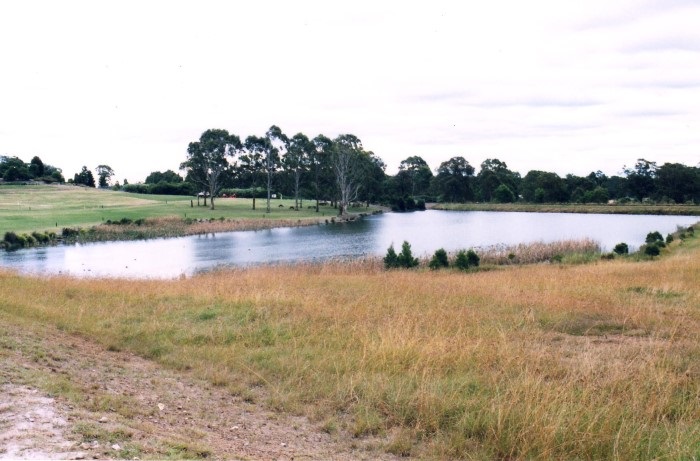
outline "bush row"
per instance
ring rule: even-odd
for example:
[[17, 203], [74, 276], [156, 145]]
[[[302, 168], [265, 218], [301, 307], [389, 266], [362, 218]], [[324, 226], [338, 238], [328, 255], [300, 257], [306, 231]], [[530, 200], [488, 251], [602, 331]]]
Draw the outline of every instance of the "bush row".
[[22, 248], [32, 247], [39, 244], [48, 244], [55, 241], [57, 237], [54, 232], [43, 232], [45, 233], [36, 232], [19, 234], [10, 231], [5, 233], [4, 237], [1, 244], [6, 250], [14, 250]]
[[[453, 267], [460, 270], [466, 270], [471, 267], [479, 267], [480, 258], [473, 249], [459, 251], [452, 262], [450, 263], [447, 253], [442, 247], [435, 252], [427, 266], [434, 271], [443, 268]], [[392, 244], [388, 249], [383, 261], [386, 269], [407, 268], [417, 267], [420, 263], [418, 259], [413, 256], [410, 244], [405, 240], [402, 245], [401, 253], [397, 254]]]

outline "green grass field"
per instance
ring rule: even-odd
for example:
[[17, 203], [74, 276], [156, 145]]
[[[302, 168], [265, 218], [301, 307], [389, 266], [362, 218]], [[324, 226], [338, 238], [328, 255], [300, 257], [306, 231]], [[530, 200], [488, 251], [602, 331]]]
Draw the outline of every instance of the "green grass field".
[[185, 196], [167, 196], [135, 194], [65, 185], [41, 185], [37, 186], [0, 186], [0, 236], [8, 231], [23, 232], [59, 230], [65, 227], [88, 227], [110, 220], [168, 217], [173, 216], [184, 218], [202, 219], [217, 218], [235, 218], [298, 219], [336, 216], [337, 211], [330, 207], [322, 207], [319, 213], [307, 207], [316, 203], [311, 201], [303, 201], [303, 208], [298, 211], [290, 210], [294, 200], [273, 200], [271, 204], [271, 213], [266, 213], [266, 199], [256, 199], [256, 211], [252, 210], [252, 199], [216, 198], [215, 203], [215, 210], [202, 206], [197, 206], [196, 198]]

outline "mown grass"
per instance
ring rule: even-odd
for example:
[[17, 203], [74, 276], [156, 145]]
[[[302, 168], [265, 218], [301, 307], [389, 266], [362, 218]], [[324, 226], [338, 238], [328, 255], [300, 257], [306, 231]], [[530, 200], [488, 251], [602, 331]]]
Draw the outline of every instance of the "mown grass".
[[270, 213], [266, 213], [266, 200], [256, 199], [256, 210], [252, 210], [252, 199], [233, 198], [219, 198], [215, 200], [215, 210], [202, 206], [197, 206], [197, 199], [189, 196], [167, 196], [136, 194], [65, 185], [38, 185], [34, 186], [0, 186], [0, 237], [7, 232], [53, 231], [59, 234], [63, 227], [88, 227], [125, 218], [132, 220], [169, 217], [188, 218], [198, 220], [223, 219], [260, 219], [285, 220], [328, 218], [336, 215], [338, 210], [325, 206], [318, 213], [307, 207], [316, 203], [304, 200], [303, 207], [297, 211], [290, 209], [294, 204], [292, 200], [273, 200]]
[[651, 261], [619, 259], [582, 265], [550, 264], [506, 267], [499, 270], [467, 273], [423, 270], [383, 271], [380, 261], [268, 267], [212, 273], [176, 281], [83, 280], [60, 277], [37, 278], [0, 273], [0, 308], [5, 314], [53, 324], [101, 342], [110, 349], [129, 349], [175, 369], [186, 369], [250, 400], [260, 399], [277, 410], [310, 415], [326, 431], [346, 430], [357, 437], [376, 433], [388, 437], [385, 449], [397, 454], [436, 458], [515, 459], [692, 459], [700, 454], [700, 238], [673, 242], [662, 258]]
[[605, 214], [634, 214], [683, 215], [700, 216], [700, 205], [672, 204], [645, 204], [641, 203], [615, 204], [611, 205], [605, 204], [577, 204], [573, 203], [551, 204], [517, 203], [445, 203], [430, 206], [435, 209], [459, 211], [485, 211], [559, 213], [582, 213]]

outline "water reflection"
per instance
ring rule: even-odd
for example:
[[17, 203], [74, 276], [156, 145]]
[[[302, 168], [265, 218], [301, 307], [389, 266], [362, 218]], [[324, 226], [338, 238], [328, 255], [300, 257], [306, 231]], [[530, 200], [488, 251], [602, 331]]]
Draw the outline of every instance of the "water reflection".
[[65, 273], [81, 276], [109, 276], [139, 278], [171, 278], [210, 270], [219, 266], [245, 266], [267, 263], [287, 263], [384, 254], [391, 243], [398, 249], [404, 240], [410, 241], [415, 255], [429, 255], [442, 246], [448, 251], [472, 247], [486, 247], [498, 244], [514, 244], [538, 241], [548, 242], [565, 239], [593, 238], [608, 251], [617, 243], [626, 241], [633, 249], [641, 245], [648, 231], [657, 230], [663, 234], [675, 231], [677, 225], [692, 225], [698, 217], [684, 216], [612, 215], [475, 212], [448, 212], [432, 210], [418, 213], [376, 215], [351, 223], [214, 234], [147, 241], [111, 242], [32, 249], [0, 253], [0, 265], [32, 273]]

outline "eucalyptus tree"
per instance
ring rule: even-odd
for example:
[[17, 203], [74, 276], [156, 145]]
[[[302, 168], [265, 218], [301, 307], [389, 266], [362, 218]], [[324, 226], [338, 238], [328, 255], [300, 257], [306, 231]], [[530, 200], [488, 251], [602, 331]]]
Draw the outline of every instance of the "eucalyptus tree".
[[363, 152], [360, 139], [350, 133], [337, 136], [333, 142], [333, 146], [331, 158], [331, 164], [335, 175], [339, 193], [339, 215], [346, 215], [349, 204], [357, 198], [361, 184], [361, 164], [362, 156], [368, 155]]
[[267, 142], [265, 148], [265, 169], [267, 176], [267, 213], [271, 212], [270, 202], [271, 198], [271, 194], [272, 178], [274, 174], [279, 168], [281, 155], [286, 151], [289, 140], [279, 127], [273, 125], [268, 130], [265, 135]]
[[265, 158], [268, 142], [267, 138], [251, 135], [246, 138], [244, 145], [244, 153], [239, 157], [240, 161], [240, 171], [244, 174], [250, 175], [251, 181], [251, 185], [253, 193], [253, 200], [252, 209], [256, 210], [256, 192], [257, 182], [260, 175], [265, 169], [266, 162]]
[[96, 170], [98, 177], [98, 186], [101, 188], [105, 188], [109, 186], [109, 182], [115, 173], [111, 167], [107, 165], [97, 165]]
[[299, 193], [302, 175], [307, 171], [311, 165], [312, 157], [315, 152], [315, 145], [311, 142], [307, 136], [302, 133], [296, 133], [289, 141], [286, 155], [282, 158], [282, 164], [283, 168], [292, 174], [295, 203], [295, 209], [299, 210], [300, 202]]
[[401, 161], [397, 178], [401, 184], [405, 178], [409, 183], [411, 196], [419, 195], [423, 195], [428, 191], [433, 175], [426, 161], [421, 156], [411, 156]]
[[474, 167], [470, 165], [468, 161], [460, 156], [458, 156], [441, 163], [433, 180], [434, 187], [438, 194], [442, 195], [444, 200], [448, 200], [454, 202], [464, 202], [473, 199], [473, 191], [471, 181], [475, 171]]
[[319, 213], [319, 207], [321, 186], [322, 174], [327, 171], [326, 167], [329, 163], [331, 153], [333, 146], [333, 141], [329, 138], [319, 133], [312, 141], [314, 149], [311, 160], [312, 166], [314, 173], [314, 189], [316, 204], [315, 210]]
[[190, 143], [187, 150], [187, 160], [180, 165], [181, 169], [187, 171], [188, 180], [202, 188], [205, 193], [205, 206], [206, 204], [206, 194], [210, 195], [211, 209], [215, 209], [214, 199], [223, 186], [225, 178], [233, 174], [233, 167], [228, 159], [234, 157], [240, 150], [242, 146], [239, 137], [221, 129], [211, 129], [204, 132], [198, 141]]

